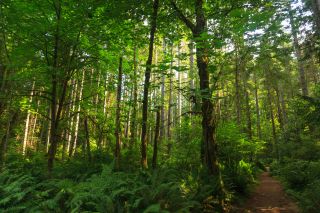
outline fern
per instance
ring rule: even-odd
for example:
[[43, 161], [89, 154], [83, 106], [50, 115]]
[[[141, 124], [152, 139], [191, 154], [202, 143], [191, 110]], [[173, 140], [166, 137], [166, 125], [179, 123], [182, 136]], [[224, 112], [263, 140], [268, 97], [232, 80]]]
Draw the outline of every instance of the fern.
[[[134, 213], [147, 212], [188, 212], [193, 211], [197, 212], [201, 211], [201, 200], [198, 193], [207, 194], [212, 191], [212, 187], [203, 188], [198, 185], [189, 185], [193, 181], [186, 182], [182, 180], [185, 175], [170, 169], [160, 169], [154, 172], [140, 171], [135, 173], [113, 172], [111, 165], [104, 165], [101, 173], [93, 175], [85, 181], [78, 182], [68, 179], [53, 179], [47, 180], [34, 177], [28, 174], [17, 174], [4, 171], [0, 176], [0, 208], [1, 212], [55, 212], [106, 212], [115, 213], [130, 212]], [[189, 186], [190, 190], [184, 190]]]

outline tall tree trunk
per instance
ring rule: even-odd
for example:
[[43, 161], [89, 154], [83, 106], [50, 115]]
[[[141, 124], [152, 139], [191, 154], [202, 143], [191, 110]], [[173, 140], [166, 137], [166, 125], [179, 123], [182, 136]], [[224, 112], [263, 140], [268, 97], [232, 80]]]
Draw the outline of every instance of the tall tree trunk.
[[196, 45], [196, 54], [197, 66], [199, 71], [200, 83], [200, 88], [202, 99], [202, 104], [201, 108], [202, 114], [202, 135], [201, 152], [200, 156], [203, 164], [207, 169], [209, 174], [217, 176], [219, 180], [219, 198], [221, 209], [225, 208], [224, 207], [224, 201], [225, 195], [224, 184], [221, 175], [219, 167], [217, 152], [216, 132], [217, 118], [213, 103], [211, 99], [212, 93], [210, 86], [210, 81], [208, 67], [209, 62], [208, 47], [208, 39], [202, 37], [207, 34], [207, 30], [205, 12], [203, 6], [204, 3], [203, 0], [195, 0], [195, 6], [196, 24], [193, 24], [179, 9], [176, 5], [173, 0], [171, 0], [171, 4], [178, 14], [179, 18], [189, 27], [192, 32]]
[[300, 79], [300, 84], [302, 91], [302, 95], [304, 96], [308, 96], [308, 90], [306, 78], [305, 71], [303, 63], [303, 58], [298, 40], [298, 27], [296, 26], [293, 14], [293, 11], [291, 7], [291, 6], [290, 2], [288, 5], [289, 9], [289, 16], [291, 28], [291, 30], [293, 38], [293, 44], [295, 49], [295, 53], [298, 61], [298, 68]]
[[208, 66], [209, 61], [208, 52], [208, 40], [203, 38], [203, 35], [207, 33], [207, 30], [205, 14], [203, 6], [204, 3], [203, 0], [195, 0], [195, 6], [196, 24], [193, 24], [179, 9], [176, 5], [173, 0], [171, 0], [172, 5], [178, 14], [179, 18], [189, 27], [193, 34], [193, 37], [196, 43], [196, 57], [200, 80], [200, 87], [202, 99], [202, 105], [201, 109], [202, 111], [202, 146], [201, 160], [208, 170], [209, 174], [218, 176], [222, 183], [221, 175], [220, 173], [217, 155], [216, 130], [216, 120], [214, 108], [211, 98], [212, 92], [211, 92], [209, 75]]
[[[163, 139], [165, 135], [165, 111], [164, 107], [165, 97], [165, 77], [164, 73], [162, 73], [161, 80], [161, 120], [160, 137], [160, 141], [163, 140]], [[163, 40], [163, 50], [164, 60], [166, 60], [167, 54], [165, 38]]]
[[[130, 103], [128, 107], [129, 108], [127, 112], [126, 118], [125, 131], [125, 138], [128, 138], [129, 134], [130, 130], [131, 131], [130, 127], [132, 126], [130, 125], [132, 121], [131, 114], [132, 114], [131, 111], [132, 111], [131, 107], [132, 107]], [[127, 99], [129, 103], [129, 101], [131, 102], [133, 95], [133, 90], [131, 87], [130, 95]], [[128, 144], [127, 143], [122, 145], [125, 147], [128, 147]]]
[[[106, 73], [105, 79], [106, 79], [104, 83], [105, 83], [104, 85], [105, 89], [104, 94], [104, 99], [103, 104], [104, 102], [103, 107], [103, 115], [106, 116], [107, 112], [107, 107], [109, 95], [108, 97], [108, 91], [107, 87], [108, 83], [108, 76]], [[111, 78], [110, 76], [109, 78]]]
[[38, 112], [40, 105], [40, 100], [38, 100], [37, 103], [36, 109], [36, 113], [34, 117], [33, 124], [31, 132], [31, 136], [30, 137], [31, 141], [30, 142], [31, 146], [34, 146], [35, 141], [34, 141], [36, 129], [38, 122], [37, 124], [38, 120]]
[[[51, 132], [50, 134], [51, 130], [51, 121], [52, 120], [48, 120], [47, 127], [46, 143], [46, 152], [48, 155], [49, 151], [50, 142], [50, 138]], [[48, 112], [48, 117], [51, 119], [51, 107], [49, 107]]]
[[50, 137], [50, 141], [48, 155], [48, 171], [50, 176], [53, 168], [53, 165], [57, 147], [58, 140], [58, 136], [59, 118], [58, 113], [59, 109], [57, 109], [58, 101], [58, 68], [59, 64], [58, 63], [58, 59], [59, 55], [58, 54], [60, 47], [60, 31], [61, 9], [61, 4], [60, 0], [58, 0], [53, 2], [55, 10], [56, 16], [56, 28], [54, 36], [54, 44], [53, 59], [51, 79], [51, 122]]
[[279, 156], [278, 149], [278, 145], [276, 130], [274, 114], [273, 109], [272, 102], [272, 98], [270, 88], [268, 85], [267, 90], [267, 95], [269, 108], [271, 121], [272, 127], [273, 143], [273, 147], [275, 152], [277, 156], [278, 158]]
[[156, 120], [155, 133], [154, 140], [153, 153], [152, 168], [155, 169], [157, 165], [158, 146], [159, 137], [160, 123], [160, 109], [157, 109], [156, 114]]
[[147, 160], [147, 132], [148, 110], [148, 99], [150, 82], [151, 70], [152, 60], [153, 56], [154, 40], [156, 29], [157, 23], [157, 19], [159, 4], [159, 0], [154, 0], [153, 5], [153, 11], [151, 19], [150, 39], [149, 40], [149, 50], [148, 59], [146, 63], [145, 77], [144, 86], [143, 97], [142, 122], [141, 143], [141, 165], [144, 169], [148, 167]]
[[114, 153], [115, 159], [115, 169], [118, 170], [120, 169], [120, 160], [121, 142], [121, 117], [120, 119], [121, 113], [121, 109], [120, 102], [121, 104], [122, 80], [122, 72], [123, 74], [122, 65], [123, 58], [124, 57], [120, 56], [119, 61], [118, 77], [117, 94], [116, 113], [116, 125], [115, 132], [116, 142], [115, 155]]
[[28, 140], [29, 126], [29, 125], [31, 114], [30, 110], [28, 110], [27, 115], [27, 116], [25, 124], [24, 137], [23, 141], [22, 154], [25, 155], [26, 153], [26, 149]]
[[[79, 126], [80, 122], [80, 118], [81, 104], [83, 92], [84, 81], [85, 77], [85, 69], [83, 69], [82, 74], [82, 78], [80, 83], [78, 87], [78, 103], [77, 112], [74, 129], [74, 135], [72, 144], [69, 151], [69, 157], [72, 157], [76, 151], [78, 139]], [[77, 94], [77, 91], [76, 92]]]
[[[190, 101], [189, 111], [192, 112], [194, 107], [195, 107], [196, 97], [195, 87], [194, 84], [195, 84], [194, 77], [194, 48], [193, 41], [190, 41], [189, 46], [189, 50], [190, 54], [189, 59], [189, 65], [190, 67], [189, 72], [190, 90], [191, 90]], [[190, 114], [191, 124], [192, 122], [192, 113], [190, 113]]]
[[258, 85], [257, 81], [256, 74], [254, 74], [254, 80], [255, 86], [254, 90], [255, 96], [255, 105], [257, 121], [257, 134], [259, 139], [261, 140], [262, 138], [261, 131], [260, 110], [259, 102], [258, 89]]
[[288, 119], [287, 116], [286, 102], [285, 102], [283, 89], [280, 86], [279, 91], [279, 93], [281, 105], [282, 112], [284, 125], [285, 127], [287, 124]]
[[[180, 43], [179, 41], [177, 48], [177, 52], [178, 56], [177, 65], [179, 70], [178, 73], [178, 126], [181, 127], [181, 122], [182, 106], [182, 94], [181, 96], [182, 91], [181, 87], [182, 75], [180, 68], [181, 60], [180, 61], [181, 53], [181, 48]], [[181, 136], [180, 130], [179, 129], [179, 139]]]
[[[10, 70], [6, 68], [9, 61], [9, 57], [7, 45], [7, 37], [5, 34], [5, 30], [2, 30], [0, 33], [0, 94], [4, 96], [5, 96], [9, 94], [8, 91], [10, 91], [8, 83], [7, 78], [8, 75]], [[0, 99], [0, 117], [4, 111], [6, 107], [4, 106], [6, 105], [5, 101], [1, 98]], [[1, 17], [2, 9], [2, 8], [0, 8], [0, 18], [3, 19], [2, 15]]]
[[92, 161], [91, 154], [90, 138], [89, 133], [88, 122], [88, 118], [86, 115], [84, 119], [84, 124], [86, 139], [86, 148], [88, 160], [90, 162]]
[[135, 45], [134, 50], [133, 61], [134, 65], [133, 69], [134, 74], [133, 75], [133, 105], [131, 118], [130, 137], [130, 148], [132, 148], [135, 142], [136, 138], [136, 129], [137, 129], [136, 125], [137, 105], [138, 95], [137, 74], [137, 49]]
[[68, 122], [69, 126], [67, 142], [67, 151], [68, 155], [73, 147], [73, 137], [72, 137], [74, 133], [75, 127], [75, 117], [70, 115], [72, 115], [72, 113], [75, 113], [77, 97], [78, 85], [75, 80], [72, 80], [72, 86], [73, 88], [71, 92], [71, 104], [69, 107], [69, 117], [71, 117], [69, 121]]
[[315, 31], [316, 37], [314, 41], [315, 41], [314, 47], [315, 45], [317, 52], [317, 54], [316, 52], [318, 61], [320, 60], [320, 51], [319, 47], [320, 37], [320, 1], [318, 0], [311, 0], [311, 7], [313, 14], [313, 20], [315, 27]]
[[[25, 129], [24, 133], [23, 146], [22, 153], [24, 156], [26, 152], [27, 142], [28, 142], [29, 128], [30, 125], [29, 125], [31, 118], [30, 119], [31, 115], [31, 111], [29, 109], [27, 112], [27, 116], [25, 124]], [[32, 88], [30, 95], [29, 104], [31, 105], [33, 97], [33, 93], [35, 85], [35, 81], [33, 81]]]
[[15, 128], [13, 128], [18, 119], [18, 111], [12, 112], [9, 109], [9, 114], [6, 127], [5, 135], [1, 138], [0, 145], [0, 171], [5, 162], [6, 156], [7, 151], [8, 141], [11, 136], [14, 129]]
[[246, 105], [246, 111], [247, 127], [247, 132], [249, 139], [252, 139], [252, 129], [251, 114], [251, 110], [249, 94], [247, 86], [247, 78], [244, 83], [245, 88], [244, 89]]
[[200, 87], [202, 98], [202, 137], [202, 141], [204, 149], [202, 160], [208, 169], [209, 173], [213, 175], [219, 175], [220, 177], [219, 166], [217, 156], [217, 147], [215, 135], [216, 133], [216, 123], [213, 104], [211, 98], [211, 89], [209, 84], [210, 82], [208, 68], [209, 59], [208, 56], [207, 41], [202, 38], [201, 37], [203, 33], [206, 33], [206, 21], [204, 13], [203, 4], [203, 0], [196, 0], [196, 26], [193, 34], [196, 41], [196, 48], [197, 64], [199, 71], [200, 83]]
[[278, 86], [278, 84], [275, 89], [276, 93], [276, 102], [277, 110], [278, 118], [280, 126], [280, 128], [283, 132], [284, 128], [283, 115], [280, 102], [280, 96]]
[[238, 47], [236, 47], [236, 58], [235, 75], [235, 102], [237, 119], [237, 123], [239, 128], [241, 127], [241, 104], [240, 87], [240, 68], [241, 64]]
[[171, 134], [172, 116], [172, 109], [171, 109], [173, 104], [172, 101], [173, 82], [172, 80], [173, 70], [172, 71], [173, 63], [173, 58], [172, 60], [173, 54], [173, 45], [171, 45], [170, 50], [171, 56], [170, 69], [169, 86], [169, 100], [168, 113], [167, 130], [167, 134], [168, 142], [167, 147], [168, 145], [168, 149], [167, 151], [169, 155], [171, 151], [171, 145], [172, 147], [171, 140]]

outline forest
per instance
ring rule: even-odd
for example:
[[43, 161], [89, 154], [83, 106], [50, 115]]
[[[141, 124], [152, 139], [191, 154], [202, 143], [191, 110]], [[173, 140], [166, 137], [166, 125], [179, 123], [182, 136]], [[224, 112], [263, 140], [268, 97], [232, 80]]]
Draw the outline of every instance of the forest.
[[[0, 212], [105, 212], [109, 213], [228, 212], [289, 212], [316, 213], [320, 211], [320, 0], [312, 0], [0, 0]], [[266, 204], [271, 198], [266, 195], [261, 202], [265, 209], [252, 207], [251, 197], [259, 184], [271, 184], [262, 178], [268, 178], [279, 185], [281, 193], [297, 206], [292, 209], [283, 206]]]

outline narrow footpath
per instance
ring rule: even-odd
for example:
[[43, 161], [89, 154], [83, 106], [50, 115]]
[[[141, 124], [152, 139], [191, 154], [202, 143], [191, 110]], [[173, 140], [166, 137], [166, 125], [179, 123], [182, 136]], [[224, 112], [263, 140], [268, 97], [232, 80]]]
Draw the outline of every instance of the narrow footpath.
[[286, 195], [282, 186], [280, 182], [274, 178], [270, 176], [269, 172], [265, 172], [261, 174], [259, 180], [259, 184], [253, 193], [244, 206], [241, 212], [246, 213], [299, 213], [299, 210], [296, 204]]

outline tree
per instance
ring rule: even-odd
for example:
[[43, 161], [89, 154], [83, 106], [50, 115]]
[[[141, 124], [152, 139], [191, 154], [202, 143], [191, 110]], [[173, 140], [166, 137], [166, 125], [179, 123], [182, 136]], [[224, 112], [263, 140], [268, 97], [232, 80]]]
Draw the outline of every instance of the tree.
[[148, 61], [147, 59], [146, 65], [145, 76], [143, 93], [142, 120], [141, 142], [141, 164], [142, 168], [146, 168], [148, 167], [147, 160], [147, 132], [148, 110], [148, 99], [150, 82], [151, 68], [153, 56], [154, 41], [157, 24], [157, 18], [159, 6], [159, 0], [154, 0], [153, 5], [153, 10], [151, 18], [150, 31]]
[[202, 99], [202, 105], [201, 109], [203, 118], [202, 119], [202, 149], [201, 158], [203, 163], [207, 168], [210, 174], [215, 175], [219, 175], [219, 166], [217, 156], [217, 146], [215, 137], [216, 125], [214, 107], [213, 103], [211, 99], [212, 95], [210, 84], [209, 74], [208, 67], [209, 60], [208, 55], [208, 49], [207, 28], [207, 21], [205, 15], [204, 8], [204, 4], [203, 0], [196, 0], [195, 2], [194, 9], [196, 20], [195, 24], [186, 17], [183, 13], [178, 7], [174, 1], [170, 1], [179, 18], [182, 20], [191, 31], [193, 35], [193, 38], [196, 44], [196, 55], [197, 65], [199, 72], [200, 83], [200, 87]]

